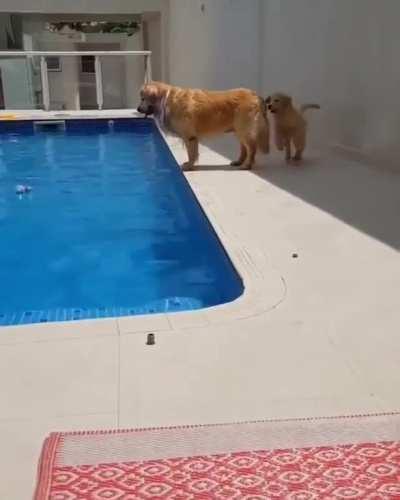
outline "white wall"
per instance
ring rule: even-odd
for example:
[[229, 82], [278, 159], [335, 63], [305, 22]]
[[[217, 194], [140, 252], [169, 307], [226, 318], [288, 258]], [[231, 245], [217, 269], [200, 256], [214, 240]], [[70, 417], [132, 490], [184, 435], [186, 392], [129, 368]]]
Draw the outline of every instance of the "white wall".
[[151, 62], [152, 60], [152, 79], [158, 81], [162, 80], [162, 65], [163, 67], [162, 56], [163, 47], [162, 38], [162, 30], [161, 17], [159, 13], [153, 13], [149, 15], [145, 14], [143, 18], [143, 35], [144, 49], [152, 52]]
[[169, 43], [169, 55], [170, 79], [171, 83], [184, 86], [192, 86], [219, 89], [243, 86], [258, 89], [260, 83], [259, 56], [259, 20], [260, 2], [256, 0], [170, 0], [169, 25], [170, 38]]
[[399, 43], [398, 20], [400, 16], [400, 2], [396, 0], [290, 0], [265, 0], [264, 5], [265, 26], [263, 48], [263, 86], [265, 93], [278, 88], [294, 94], [301, 101], [318, 101], [323, 107], [322, 113], [315, 113], [312, 118], [314, 124], [312, 133], [320, 142], [338, 143], [370, 153], [399, 154], [400, 117], [398, 95], [400, 86]]
[[170, 0], [169, 24], [170, 28], [169, 51], [170, 80], [173, 84], [211, 88], [228, 88], [242, 85], [253, 88], [265, 96], [276, 90], [283, 90], [293, 95], [298, 103], [316, 101], [322, 105], [321, 112], [309, 112], [311, 142], [326, 144], [340, 144], [372, 154], [400, 155], [400, 113], [398, 109], [398, 95], [400, 84], [398, 21], [400, 17], [400, 1], [394, 0], [246, 0]]

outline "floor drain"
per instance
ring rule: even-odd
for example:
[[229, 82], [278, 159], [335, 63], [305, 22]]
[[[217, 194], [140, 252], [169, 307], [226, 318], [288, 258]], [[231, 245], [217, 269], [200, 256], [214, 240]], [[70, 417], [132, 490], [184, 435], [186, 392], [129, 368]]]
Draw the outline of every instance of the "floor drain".
[[155, 345], [155, 335], [153, 333], [149, 333], [147, 336], [146, 346], [147, 345]]
[[298, 254], [297, 253], [293, 253], [292, 256], [292, 258], [296, 259], [297, 257], [298, 259]]

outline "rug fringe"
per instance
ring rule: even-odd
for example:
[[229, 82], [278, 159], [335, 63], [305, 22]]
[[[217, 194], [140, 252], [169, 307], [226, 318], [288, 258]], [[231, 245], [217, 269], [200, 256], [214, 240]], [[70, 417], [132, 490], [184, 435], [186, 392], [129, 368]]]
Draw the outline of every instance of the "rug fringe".
[[331, 416], [308, 417], [290, 418], [278, 418], [251, 420], [206, 424], [192, 424], [172, 426], [159, 426], [100, 430], [88, 430], [68, 431], [59, 434], [66, 437], [73, 436], [81, 436], [119, 434], [137, 432], [145, 432], [167, 430], [175, 430], [192, 429], [216, 427], [222, 427], [234, 425], [241, 425], [269, 423], [300, 422], [305, 422], [337, 420], [341, 420], [362, 418], [400, 416], [400, 411], [393, 411], [391, 412], [383, 412], [355, 414]]
[[60, 437], [61, 437], [61, 433], [51, 433], [45, 440], [43, 444], [37, 469], [37, 478], [36, 487], [33, 500], [44, 500], [48, 498], [51, 484], [51, 474]]

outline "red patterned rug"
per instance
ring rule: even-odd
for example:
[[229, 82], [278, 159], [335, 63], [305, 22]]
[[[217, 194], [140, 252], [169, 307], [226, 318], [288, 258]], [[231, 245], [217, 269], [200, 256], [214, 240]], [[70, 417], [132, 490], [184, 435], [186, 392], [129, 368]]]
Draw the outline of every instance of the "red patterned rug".
[[250, 500], [273, 499], [307, 500], [316, 499], [366, 499], [371, 500], [400, 499], [400, 414], [377, 415], [336, 418], [254, 422], [235, 424], [102, 432], [62, 433], [51, 434], [44, 445], [39, 466], [39, 474], [35, 500], [113, 500], [160, 499], [178, 500], [201, 499]]

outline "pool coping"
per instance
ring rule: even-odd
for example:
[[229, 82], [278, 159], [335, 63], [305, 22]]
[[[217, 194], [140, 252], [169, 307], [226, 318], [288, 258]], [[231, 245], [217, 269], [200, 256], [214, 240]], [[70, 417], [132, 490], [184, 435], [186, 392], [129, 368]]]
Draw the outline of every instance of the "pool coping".
[[[286, 294], [286, 286], [284, 278], [271, 264], [264, 250], [249, 242], [242, 241], [229, 224], [218, 201], [218, 193], [201, 184], [192, 172], [184, 172], [185, 177], [243, 282], [244, 290], [241, 296], [231, 302], [198, 310], [166, 313], [68, 321], [14, 325], [0, 327], [0, 344], [25, 340], [27, 335], [32, 341], [55, 340], [54, 333], [59, 337], [74, 338], [89, 335], [114, 335], [172, 331], [201, 328], [223, 324], [228, 325], [240, 320], [264, 314], [276, 308], [284, 301]], [[0, 112], [0, 120], [10, 120], [93, 119], [136, 118], [143, 117], [135, 110], [111, 110], [99, 111], [49, 112], [32, 110], [34, 111], [14, 111]], [[166, 134], [155, 122], [160, 133], [178, 164], [182, 151], [175, 138]]]

